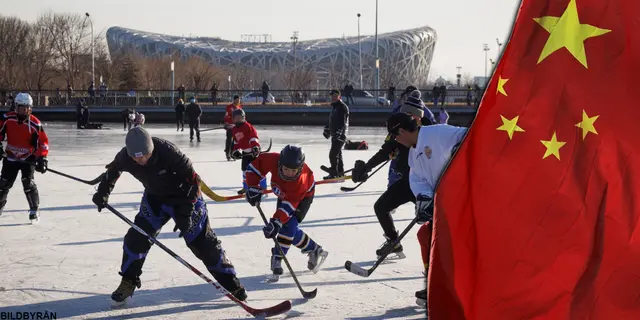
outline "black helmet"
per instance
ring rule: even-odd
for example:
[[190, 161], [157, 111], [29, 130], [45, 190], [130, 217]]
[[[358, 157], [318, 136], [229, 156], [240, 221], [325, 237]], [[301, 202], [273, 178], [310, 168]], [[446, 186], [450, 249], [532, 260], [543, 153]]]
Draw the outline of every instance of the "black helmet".
[[234, 118], [239, 115], [240, 117], [241, 115], [244, 120], [245, 116], [245, 113], [243, 109], [237, 108], [232, 112], [232, 118]]
[[[281, 178], [288, 181], [297, 180], [301, 173], [305, 162], [305, 155], [303, 151], [300, 147], [290, 145], [286, 145], [282, 150], [278, 161], [278, 169], [280, 177]], [[298, 169], [297, 174], [293, 177], [288, 177], [283, 174], [282, 167], [286, 167], [290, 169]]]

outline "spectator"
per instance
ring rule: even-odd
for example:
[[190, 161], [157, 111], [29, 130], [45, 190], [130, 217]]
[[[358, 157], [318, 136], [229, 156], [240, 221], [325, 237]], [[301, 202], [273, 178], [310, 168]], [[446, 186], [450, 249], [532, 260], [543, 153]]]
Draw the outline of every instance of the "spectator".
[[183, 83], [178, 87], [177, 92], [178, 90], [178, 95], [179, 99], [181, 99], [185, 100], [185, 93], [186, 89]]
[[99, 88], [99, 93], [101, 100], [100, 104], [104, 104], [104, 102], [107, 96], [108, 89], [107, 85], [103, 82], [102, 82]]
[[87, 92], [93, 103], [95, 103], [95, 98], [96, 92], [95, 85], [93, 81], [91, 81], [89, 86]]
[[176, 115], [176, 119], [177, 131], [180, 131], [181, 128], [183, 132], [184, 130], [184, 113], [186, 109], [184, 103], [183, 99], [179, 99], [177, 104], [175, 108]]
[[73, 96], [74, 91], [73, 88], [70, 83], [68, 83], [67, 88], [67, 100], [66, 104], [72, 103], [71, 102], [71, 100]]
[[440, 88], [436, 85], [435, 84], [432, 90], [433, 104], [433, 106], [437, 106], [438, 105], [438, 101], [440, 96]]
[[392, 103], [394, 103], [396, 99], [395, 92], [396, 88], [394, 86], [390, 86], [387, 91], [387, 100], [388, 100]]
[[354, 87], [349, 83], [346, 84], [343, 91], [344, 96], [346, 99], [346, 104], [350, 106], [353, 104], [355, 104], [353, 97]]
[[467, 89], [466, 96], [466, 98], [467, 106], [471, 106], [473, 98], [473, 90], [471, 86], [469, 85]]
[[190, 104], [186, 108], [186, 112], [189, 120], [190, 136], [190, 141], [193, 141], [194, 135], [194, 130], [197, 138], [197, 142], [201, 142], [200, 132], [199, 127], [200, 122], [200, 118], [203, 112], [199, 104], [196, 103], [195, 97], [190, 97]]
[[440, 93], [440, 98], [441, 106], [444, 106], [446, 100], [447, 92], [447, 88], [445, 85], [441, 85], [439, 89]]
[[270, 88], [266, 81], [263, 81], [262, 87], [261, 87], [263, 102], [262, 100], [262, 105], [265, 105], [268, 100]]
[[218, 83], [216, 82], [215, 81], [212, 85], [211, 89], [210, 89], [212, 101], [212, 105], [217, 105], [218, 87]]

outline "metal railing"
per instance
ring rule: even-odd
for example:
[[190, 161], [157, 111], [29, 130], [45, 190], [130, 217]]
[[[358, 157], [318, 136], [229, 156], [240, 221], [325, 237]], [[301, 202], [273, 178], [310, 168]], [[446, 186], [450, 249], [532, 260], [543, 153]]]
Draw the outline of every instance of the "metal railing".
[[[203, 106], [226, 105], [230, 103], [235, 95], [240, 96], [242, 105], [275, 105], [279, 106], [288, 105], [325, 106], [330, 104], [329, 89], [317, 90], [270, 90], [266, 100], [263, 104], [263, 94], [259, 89], [253, 90], [246, 89], [238, 90], [219, 90], [215, 93], [207, 90], [135, 90], [129, 91], [97, 90], [93, 96], [84, 91], [71, 92], [52, 90], [0, 90], [7, 96], [0, 95], [0, 107], [8, 106], [8, 95], [14, 96], [20, 92], [27, 92], [31, 94], [34, 100], [34, 106], [72, 106], [77, 104], [83, 99], [88, 106], [118, 107], [139, 106], [175, 106], [180, 98], [187, 104], [190, 97], [195, 97], [198, 103]], [[342, 98], [347, 104], [362, 107], [389, 107], [392, 103], [386, 90], [357, 90], [349, 97], [343, 93]], [[467, 106], [472, 107], [478, 104], [482, 92], [466, 89], [456, 88], [447, 90], [444, 101], [440, 95], [437, 100], [438, 105], [463, 107]], [[434, 106], [434, 93], [430, 90], [422, 90], [422, 98], [427, 106]], [[395, 90], [395, 97], [399, 96], [403, 91]]]

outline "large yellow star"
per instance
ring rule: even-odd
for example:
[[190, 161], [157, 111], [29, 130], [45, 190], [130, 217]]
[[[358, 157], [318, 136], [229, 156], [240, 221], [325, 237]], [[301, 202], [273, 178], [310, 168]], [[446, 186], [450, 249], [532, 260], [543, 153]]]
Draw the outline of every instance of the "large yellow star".
[[547, 158], [548, 156], [553, 155], [559, 160], [560, 160], [560, 155], [559, 151], [561, 147], [562, 147], [567, 143], [565, 142], [557, 141], [556, 132], [554, 132], [551, 138], [551, 140], [547, 141], [541, 140], [541, 142], [546, 148], [545, 155], [544, 153], [543, 159]]
[[535, 21], [551, 34], [550, 35], [539, 57], [538, 64], [550, 55], [561, 48], [565, 48], [586, 68], [588, 68], [584, 44], [586, 39], [603, 35], [612, 30], [598, 28], [587, 24], [580, 24], [576, 3], [576, 0], [570, 0], [568, 6], [561, 17], [546, 16], [539, 18], [534, 18]]
[[597, 115], [593, 117], [588, 117], [585, 110], [583, 110], [582, 117], [582, 121], [576, 124], [576, 128], [577, 127], [582, 129], [582, 133], [583, 139], [584, 140], [589, 132], [596, 134], [598, 134], [595, 128], [594, 123], [599, 117], [599, 115]]
[[504, 95], [504, 96], [508, 96], [505, 90], [504, 85], [510, 80], [508, 79], [504, 79], [500, 76], [499, 75], [496, 94], [500, 93]]
[[518, 120], [520, 116], [517, 116], [510, 120], [501, 115], [502, 122], [503, 122], [502, 126], [498, 127], [497, 130], [502, 131], [506, 131], [508, 134], [510, 140], [513, 140], [512, 139], [514, 132], [526, 132], [522, 128], [517, 125]]

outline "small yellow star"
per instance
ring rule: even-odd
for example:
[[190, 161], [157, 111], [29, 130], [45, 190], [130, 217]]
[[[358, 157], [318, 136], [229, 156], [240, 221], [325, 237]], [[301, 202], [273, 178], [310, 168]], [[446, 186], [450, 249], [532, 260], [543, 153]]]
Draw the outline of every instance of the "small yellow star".
[[510, 140], [513, 140], [512, 139], [514, 132], [526, 132], [522, 128], [517, 125], [518, 120], [520, 116], [517, 116], [510, 120], [501, 115], [501, 119], [503, 123], [502, 126], [498, 127], [497, 130], [502, 131], [506, 131], [508, 134]]
[[504, 85], [510, 80], [508, 79], [504, 79], [500, 76], [499, 75], [498, 83], [497, 87], [496, 94], [500, 93], [504, 95], [504, 96], [508, 96], [505, 90]]
[[535, 21], [551, 34], [550, 35], [539, 57], [538, 64], [551, 54], [562, 48], [566, 48], [585, 68], [588, 68], [584, 44], [585, 39], [604, 35], [612, 30], [598, 28], [594, 26], [580, 23], [577, 9], [576, 0], [570, 0], [568, 6], [561, 17], [546, 16], [539, 18], [534, 18]]
[[560, 160], [560, 155], [559, 151], [561, 147], [563, 147], [566, 143], [567, 142], [562, 142], [557, 140], [556, 133], [555, 131], [550, 139], [552, 140], [546, 141], [541, 140], [541, 142], [546, 148], [545, 155], [544, 153], [543, 159], [547, 158], [548, 156], [553, 155], [559, 160]]
[[583, 110], [582, 117], [582, 121], [575, 126], [582, 129], [582, 134], [583, 140], [584, 140], [589, 132], [596, 134], [598, 134], [595, 128], [594, 123], [599, 117], [599, 115], [592, 117], [588, 117], [585, 110]]

